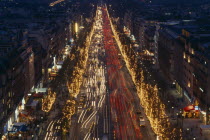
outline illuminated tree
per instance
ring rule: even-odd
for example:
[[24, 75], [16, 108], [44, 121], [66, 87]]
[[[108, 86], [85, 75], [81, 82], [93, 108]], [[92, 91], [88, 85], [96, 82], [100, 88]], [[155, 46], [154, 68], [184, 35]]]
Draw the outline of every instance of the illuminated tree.
[[49, 112], [51, 109], [55, 101], [56, 97], [56, 93], [51, 91], [51, 88], [50, 90], [49, 88], [48, 93], [45, 97], [45, 98], [42, 99], [42, 110], [45, 112]]
[[[137, 91], [140, 101], [140, 103], [144, 109], [144, 111], [148, 118], [150, 122], [152, 128], [155, 133], [159, 136], [160, 136], [159, 139], [168, 140], [174, 140], [178, 139], [180, 140], [182, 139], [181, 130], [173, 127], [170, 123], [166, 114], [165, 110], [165, 106], [163, 102], [160, 99], [157, 85], [152, 86], [152, 85], [145, 82], [144, 75], [144, 71], [137, 66], [137, 61], [134, 54], [133, 49], [128, 45], [122, 44], [120, 39], [119, 37], [119, 33], [116, 31], [115, 26], [114, 27], [111, 21], [111, 27], [114, 34], [114, 36], [120, 51], [126, 63], [126, 65], [134, 83], [136, 85]], [[140, 69], [140, 74], [139, 72]]]

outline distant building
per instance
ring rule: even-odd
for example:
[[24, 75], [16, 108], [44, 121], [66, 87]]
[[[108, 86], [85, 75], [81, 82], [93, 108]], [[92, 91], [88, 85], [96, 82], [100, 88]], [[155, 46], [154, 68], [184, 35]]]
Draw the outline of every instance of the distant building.
[[125, 27], [130, 30], [131, 34], [133, 34], [133, 21], [132, 12], [131, 11], [127, 11], [124, 16], [124, 21], [123, 22]]
[[18, 116], [19, 112], [19, 105], [21, 101], [22, 101], [25, 94], [29, 92], [33, 84], [34, 79], [33, 64], [33, 53], [31, 47], [24, 49], [21, 48], [17, 50], [12, 51], [8, 56], [9, 57], [1, 58], [1, 62], [0, 72], [1, 70], [0, 79], [1, 83], [0, 81], [0, 100], [3, 104], [3, 106], [1, 106], [0, 111], [3, 112], [0, 118], [1, 124], [0, 129], [1, 127], [1, 133], [3, 133], [4, 129], [5, 126], [7, 130], [13, 122], [17, 121]]
[[[65, 58], [63, 54], [67, 51], [66, 46], [70, 39], [69, 18], [71, 16], [70, 11], [66, 12], [65, 6], [59, 7], [48, 7], [48, 4], [53, 0], [42, 0], [28, 1], [20, 0], [23, 2], [28, 4], [18, 3], [14, 6], [11, 6], [11, 2], [6, 2], [0, 5], [0, 18], [2, 19], [0, 22], [0, 113], [0, 138], [5, 133], [6, 133], [13, 123], [19, 121], [18, 117], [20, 110], [23, 110], [27, 100], [26, 100], [29, 95], [39, 88], [47, 87], [49, 83], [49, 76], [54, 64], [58, 62], [61, 63]], [[39, 3], [46, 3], [46, 6], [42, 4]]]
[[155, 46], [155, 38], [156, 26], [149, 26], [145, 29], [144, 34], [144, 40], [145, 46], [144, 48], [147, 54], [147, 55], [151, 56], [152, 61], [154, 65]]
[[159, 30], [158, 47], [158, 61], [160, 70], [161, 70], [166, 78], [170, 81], [169, 84], [173, 84], [174, 78], [174, 49], [176, 40], [178, 36], [176, 36], [173, 34], [171, 34], [170, 30], [168, 28], [164, 28], [164, 27]]
[[170, 84], [175, 83], [177, 91], [181, 94], [187, 99], [188, 103], [199, 107], [199, 112], [196, 112], [203, 120], [206, 124], [210, 124], [209, 114], [210, 114], [209, 110], [210, 102], [210, 87], [209, 89], [210, 81], [210, 68], [209, 64], [210, 58], [209, 53], [210, 55], [210, 44], [209, 40], [210, 34], [210, 30], [208, 30], [208, 27], [199, 28], [199, 26], [173, 26], [169, 27], [161, 28], [159, 34], [158, 55], [159, 59], [159, 63], [160, 69], [168, 79]]

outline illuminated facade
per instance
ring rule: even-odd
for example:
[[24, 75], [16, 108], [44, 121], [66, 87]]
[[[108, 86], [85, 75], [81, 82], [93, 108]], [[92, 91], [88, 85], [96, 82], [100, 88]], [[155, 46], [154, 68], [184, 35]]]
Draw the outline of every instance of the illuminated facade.
[[[209, 60], [210, 60], [209, 53], [209, 46], [208, 33], [199, 34], [201, 33], [190, 31], [193, 29], [178, 29], [181, 31], [179, 35], [173, 39], [169, 39], [167, 43], [166, 39], [168, 35], [162, 38], [165, 45], [163, 44], [158, 46], [160, 51], [163, 52], [159, 56], [160, 67], [164, 72], [167, 77], [171, 76], [170, 83], [174, 83], [176, 86], [177, 91], [178, 91], [189, 105], [193, 105], [198, 106], [199, 114], [200, 118], [207, 124], [209, 124], [209, 116], [205, 114], [209, 114], [209, 107], [210, 103], [209, 101], [210, 95], [210, 91], [209, 87], [210, 83], [210, 78], [209, 71], [210, 73]], [[173, 49], [164, 52], [163, 48], [171, 47]], [[173, 67], [173, 71], [171, 71], [172, 69]], [[175, 32], [172, 33], [175, 34]], [[193, 115], [188, 115], [191, 116]]]
[[18, 121], [18, 117], [20, 109], [19, 106], [21, 106], [24, 95], [29, 92], [32, 86], [34, 78], [34, 74], [33, 70], [30, 69], [31, 64], [33, 61], [33, 53], [31, 47], [29, 47], [25, 49], [21, 48], [9, 54], [10, 62], [6, 64], [6, 61], [9, 61], [8, 60], [4, 60], [1, 62], [4, 67], [0, 67], [1, 68], [0, 81], [3, 81], [1, 82], [0, 83], [0, 100], [1, 104], [0, 109], [1, 113], [0, 120], [1, 124], [0, 125], [0, 133], [2, 134], [8, 130], [6, 129], [9, 129], [11, 124]]
[[176, 40], [178, 36], [174, 36], [170, 34], [167, 30], [167, 29], [162, 28], [159, 30], [158, 47], [158, 57], [159, 67], [161, 71], [162, 71], [164, 75], [171, 83], [168, 84], [172, 84], [174, 80], [174, 58], [174, 49]]

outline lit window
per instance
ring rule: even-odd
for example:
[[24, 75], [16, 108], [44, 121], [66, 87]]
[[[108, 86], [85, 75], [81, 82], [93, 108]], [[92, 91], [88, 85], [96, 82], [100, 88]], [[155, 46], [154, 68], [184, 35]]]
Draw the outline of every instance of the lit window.
[[194, 49], [192, 49], [191, 53], [194, 54]]
[[191, 85], [189, 81], [188, 83], [188, 87], [191, 87]]
[[191, 62], [190, 57], [189, 55], [188, 59], [188, 63], [190, 63]]
[[184, 60], [186, 58], [186, 54], [184, 52], [183, 56]]
[[45, 72], [45, 69], [42, 69], [42, 74], [46, 73]]

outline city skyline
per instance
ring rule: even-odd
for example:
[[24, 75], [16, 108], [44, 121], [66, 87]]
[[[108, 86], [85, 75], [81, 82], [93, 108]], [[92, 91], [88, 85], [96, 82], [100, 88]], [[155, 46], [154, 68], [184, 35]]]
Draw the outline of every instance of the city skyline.
[[64, 140], [87, 140], [91, 139], [98, 140], [202, 140], [210, 139], [210, 52], [210, 0], [193, 1], [139, 0], [93, 0], [89, 1], [81, 0], [48, 0], [42, 1], [6, 0], [0, 2], [0, 113], [0, 138], [4, 140], [11, 139], [49, 140], [53, 139]]

